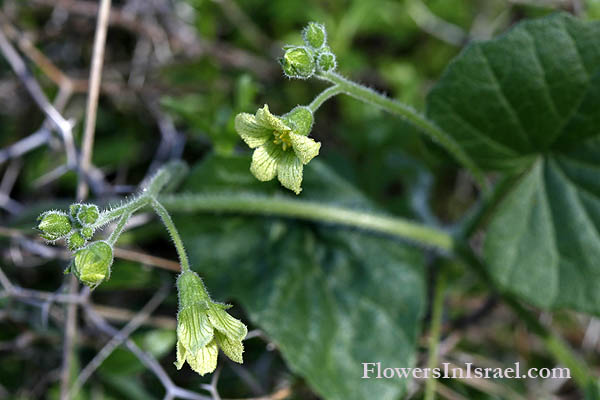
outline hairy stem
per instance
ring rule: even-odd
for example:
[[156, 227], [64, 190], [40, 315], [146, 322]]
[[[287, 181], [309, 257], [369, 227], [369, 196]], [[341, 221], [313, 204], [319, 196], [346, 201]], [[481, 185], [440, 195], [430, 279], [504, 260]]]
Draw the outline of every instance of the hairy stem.
[[180, 261], [181, 267], [182, 272], [190, 271], [190, 267], [188, 258], [181, 238], [170, 215], [163, 205], [155, 199], [152, 199], [151, 205], [156, 212], [160, 217], [167, 230], [171, 236], [175, 246]]
[[119, 237], [122, 233], [128, 221], [132, 214], [132, 212], [127, 211], [122, 214], [115, 228], [108, 239], [107, 242], [112, 246], [115, 244]]
[[394, 235], [429, 247], [433, 247], [445, 252], [450, 252], [453, 247], [453, 239], [451, 235], [441, 230], [425, 226], [405, 219], [335, 206], [329, 206], [320, 203], [300, 200], [253, 195], [227, 194], [166, 195], [160, 197], [160, 202], [167, 208], [178, 211], [236, 212], [247, 214], [262, 214], [304, 219], [324, 223], [333, 223], [358, 228], [370, 230], [380, 233]]
[[[446, 283], [446, 277], [444, 271], [440, 270], [436, 280], [433, 298], [431, 322], [429, 337], [428, 359], [427, 366], [431, 371], [438, 366], [438, 350], [441, 333], [441, 325], [443, 313], [443, 304], [445, 295]], [[433, 400], [435, 396], [436, 380], [432, 375], [426, 380], [424, 400]]]
[[[365, 229], [410, 240], [419, 244], [432, 247], [444, 253], [452, 253], [461, 259], [491, 288], [495, 286], [485, 266], [465, 243], [457, 241], [447, 232], [395, 217], [333, 206], [329, 206], [314, 202], [291, 199], [244, 194], [219, 194], [168, 195], [160, 197], [161, 204], [174, 211], [198, 212], [227, 212], [268, 215], [304, 219], [321, 223], [333, 223], [351, 227]], [[537, 321], [535, 317], [516, 300], [508, 294], [503, 294], [504, 300], [528, 325], [532, 331], [540, 336], [546, 345], [549, 352], [561, 363], [570, 369], [576, 382], [583, 387], [588, 387], [592, 379], [586, 364], [578, 358], [562, 339], [551, 332]]]
[[188, 167], [182, 162], [176, 161], [168, 164], [159, 169], [148, 182], [141, 193], [126, 203], [122, 205], [101, 213], [97, 221], [93, 226], [95, 229], [103, 226], [126, 213], [132, 214], [141, 208], [151, 203], [152, 199], [156, 197], [161, 192], [169, 192], [175, 185], [179, 183], [187, 171]]
[[324, 90], [318, 95], [315, 98], [307, 107], [314, 113], [324, 102], [333, 97], [343, 92], [343, 88], [338, 85], [334, 85], [329, 87]]
[[318, 76], [319, 78], [330, 82], [334, 84], [334, 88], [339, 91], [366, 103], [372, 104], [389, 112], [400, 116], [426, 134], [444, 148], [460, 163], [470, 171], [482, 187], [486, 186], [483, 174], [471, 159], [455, 141], [446, 133], [425, 117], [409, 106], [389, 98], [366, 87], [349, 80], [334, 72], [328, 72]]
[[95, 229], [101, 227], [125, 214], [130, 213], [130, 214], [147, 205], [151, 202], [151, 197], [144, 193], [125, 204], [107, 211], [101, 213], [98, 219], [93, 226]]

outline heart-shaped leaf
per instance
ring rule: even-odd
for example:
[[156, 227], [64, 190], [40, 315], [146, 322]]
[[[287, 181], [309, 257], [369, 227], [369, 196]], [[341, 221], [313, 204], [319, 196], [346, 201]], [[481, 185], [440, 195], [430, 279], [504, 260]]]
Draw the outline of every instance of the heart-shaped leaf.
[[600, 23], [580, 21], [566, 14], [555, 14], [549, 17], [522, 23], [498, 39], [470, 45], [449, 67], [428, 98], [428, 116], [454, 137], [482, 167], [522, 175], [507, 196], [502, 200], [493, 217], [486, 236], [485, 257], [493, 277], [503, 289], [517, 294], [535, 305], [547, 308], [568, 307], [589, 313], [600, 314], [600, 177]]
[[518, 294], [537, 306], [548, 308], [567, 307], [594, 314], [600, 314], [600, 158], [600, 140], [594, 138], [582, 143], [579, 147], [571, 151], [540, 157], [500, 205], [489, 227], [485, 250], [485, 254], [492, 273], [501, 286]]

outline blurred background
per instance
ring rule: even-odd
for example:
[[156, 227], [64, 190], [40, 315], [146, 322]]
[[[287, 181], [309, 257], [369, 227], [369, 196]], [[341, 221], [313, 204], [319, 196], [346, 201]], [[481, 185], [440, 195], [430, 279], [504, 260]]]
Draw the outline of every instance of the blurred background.
[[[422, 110], [426, 94], [452, 58], [470, 41], [487, 39], [501, 33], [520, 20], [564, 10], [586, 19], [600, 18], [600, 0], [283, 0], [114, 0], [111, 9], [93, 155], [93, 167], [88, 178], [93, 199], [100, 204], [135, 191], [138, 184], [166, 160], [182, 158], [192, 166], [211, 155], [226, 156], [250, 153], [233, 129], [233, 117], [240, 112], [253, 112], [267, 102], [274, 113], [283, 114], [298, 104], [306, 104], [325, 87], [321, 81], [294, 81], [284, 78], [277, 62], [283, 44], [301, 44], [300, 30], [310, 20], [325, 24], [340, 73]], [[43, 245], [32, 229], [39, 211], [66, 207], [74, 198], [78, 178], [65, 154], [62, 138], [52, 130], [26, 85], [7, 60], [7, 47], [12, 47], [45, 94], [64, 117], [74, 123], [73, 134], [76, 145], [81, 141], [98, 2], [89, 0], [0, 0], [0, 39], [3, 55], [0, 59], [0, 266], [9, 281], [23, 289], [18, 299], [0, 291], [0, 399], [59, 399], [66, 309], [56, 296], [67, 293], [63, 271], [70, 258], [63, 248]], [[121, 237], [112, 279], [93, 292], [93, 307], [98, 316], [121, 328], [155, 295], [153, 306], [130, 339], [157, 359], [175, 385], [211, 396], [209, 388], [219, 387], [215, 398], [318, 399], [310, 384], [290, 368], [266, 333], [252, 326], [242, 367], [222, 360], [217, 379], [200, 378], [186, 367], [177, 373], [171, 364], [174, 360], [176, 296], [173, 286], [176, 255], [160, 225], [147, 213], [135, 217], [134, 226]], [[478, 196], [472, 181], [445, 153], [403, 122], [347, 97], [338, 96], [318, 110], [312, 136], [323, 144], [319, 159], [365, 194], [373, 203], [389, 212], [435, 224], [450, 224], [462, 217]], [[485, 366], [525, 357], [531, 365], [552, 366], [535, 337], [476, 280], [454, 265], [442, 346], [456, 363], [475, 359]], [[84, 399], [162, 399], [165, 385], [134, 355], [122, 345], [95, 369], [75, 398]], [[558, 386], [544, 389], [562, 400], [582, 396], [570, 383], [550, 381], [469, 382], [447, 381], [445, 399], [535, 399], [541, 384]], [[580, 347], [597, 363], [600, 322], [572, 312], [560, 312], [545, 316], [575, 347]], [[77, 344], [70, 372], [75, 379], [110, 337], [80, 315]], [[216, 270], [206, 276], [208, 288], [219, 287], [223, 279]], [[421, 398], [418, 382], [410, 386], [405, 398]], [[235, 306], [236, 314], [248, 321], [243, 306]], [[426, 304], [420, 322], [426, 324], [428, 313]], [[226, 288], [214, 290], [226, 300]], [[196, 241], [192, 246], [208, 245], [210, 241]], [[181, 223], [202, 224], [203, 218]]]

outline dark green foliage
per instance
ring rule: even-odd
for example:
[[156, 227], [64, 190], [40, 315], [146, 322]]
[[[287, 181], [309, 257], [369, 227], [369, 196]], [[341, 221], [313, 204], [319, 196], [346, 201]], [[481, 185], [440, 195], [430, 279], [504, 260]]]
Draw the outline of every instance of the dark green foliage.
[[[237, 300], [248, 312], [252, 321], [263, 329], [274, 341], [293, 370], [306, 378], [311, 386], [324, 397], [334, 399], [395, 398], [405, 385], [398, 381], [347, 379], [362, 374], [362, 362], [377, 360], [385, 364], [408, 366], [415, 362], [414, 348], [423, 304], [424, 289], [422, 257], [417, 250], [391, 239], [304, 223], [274, 219], [265, 220], [253, 217], [221, 216], [216, 217], [202, 216], [201, 224], [186, 217], [175, 218], [188, 246], [193, 265], [206, 276], [206, 285], [216, 291], [215, 296]], [[210, 158], [193, 171], [183, 190], [200, 193], [222, 189], [245, 193], [268, 194], [271, 190], [260, 188], [248, 171], [248, 158]], [[373, 208], [362, 195], [320, 163], [316, 162], [306, 167], [305, 188], [307, 198], [323, 202], [352, 202], [356, 207]]]
[[514, 292], [535, 305], [546, 308], [568, 307], [579, 311], [600, 314], [600, 293], [597, 289], [600, 276], [600, 180], [598, 176], [600, 165], [600, 112], [600, 23], [580, 21], [565, 14], [556, 14], [551, 17], [525, 22], [498, 39], [469, 46], [450, 66], [428, 98], [428, 115], [450, 134], [484, 167], [501, 169], [521, 176], [514, 187], [502, 201], [491, 220], [486, 239], [485, 255], [492, 275], [503, 290]]

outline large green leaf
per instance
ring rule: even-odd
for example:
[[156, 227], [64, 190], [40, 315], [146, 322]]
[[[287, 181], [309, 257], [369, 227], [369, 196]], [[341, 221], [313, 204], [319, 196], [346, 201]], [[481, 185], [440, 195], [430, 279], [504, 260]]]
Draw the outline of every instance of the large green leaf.
[[454, 60], [427, 99], [427, 114], [442, 128], [452, 135], [480, 166], [496, 169], [522, 169], [531, 164], [536, 156], [598, 134], [600, 115], [596, 110], [600, 100], [600, 77], [597, 73], [600, 67], [600, 23], [580, 21], [566, 14], [555, 14], [549, 17], [525, 22], [496, 39], [468, 46], [462, 54]]
[[485, 242], [485, 257], [493, 277], [503, 289], [517, 294], [535, 305], [546, 308], [568, 307], [589, 313], [600, 314], [600, 180], [600, 111], [600, 23], [580, 21], [565, 14], [556, 14], [546, 18], [522, 23], [498, 39], [471, 45], [453, 62], [428, 98], [428, 115], [450, 134], [484, 167], [522, 175], [513, 188], [501, 202], [491, 221]]
[[[396, 399], [404, 389], [405, 383], [399, 380], [374, 379], [362, 380], [363, 362], [382, 362], [384, 366], [408, 367], [414, 363], [416, 342], [424, 297], [423, 261], [421, 252], [391, 239], [355, 231], [315, 225], [310, 223], [274, 218], [222, 215], [179, 215], [176, 220], [189, 250], [194, 269], [203, 275], [216, 299], [234, 298], [243, 305], [251, 318], [277, 345], [292, 370], [304, 377], [317, 393], [328, 399]], [[183, 190], [200, 194], [228, 190], [287, 196], [276, 184], [257, 183], [248, 170], [250, 160], [246, 157], [210, 158], [195, 169]], [[300, 198], [330, 202], [336, 199], [364, 208], [373, 208], [363, 196], [317, 161], [313, 161], [305, 170], [304, 192]]]
[[485, 251], [492, 274], [502, 286], [517, 293], [536, 305], [547, 308], [568, 307], [594, 314], [600, 314], [600, 162], [600, 140], [595, 138], [582, 143], [576, 150], [540, 157], [500, 205], [489, 227]]

